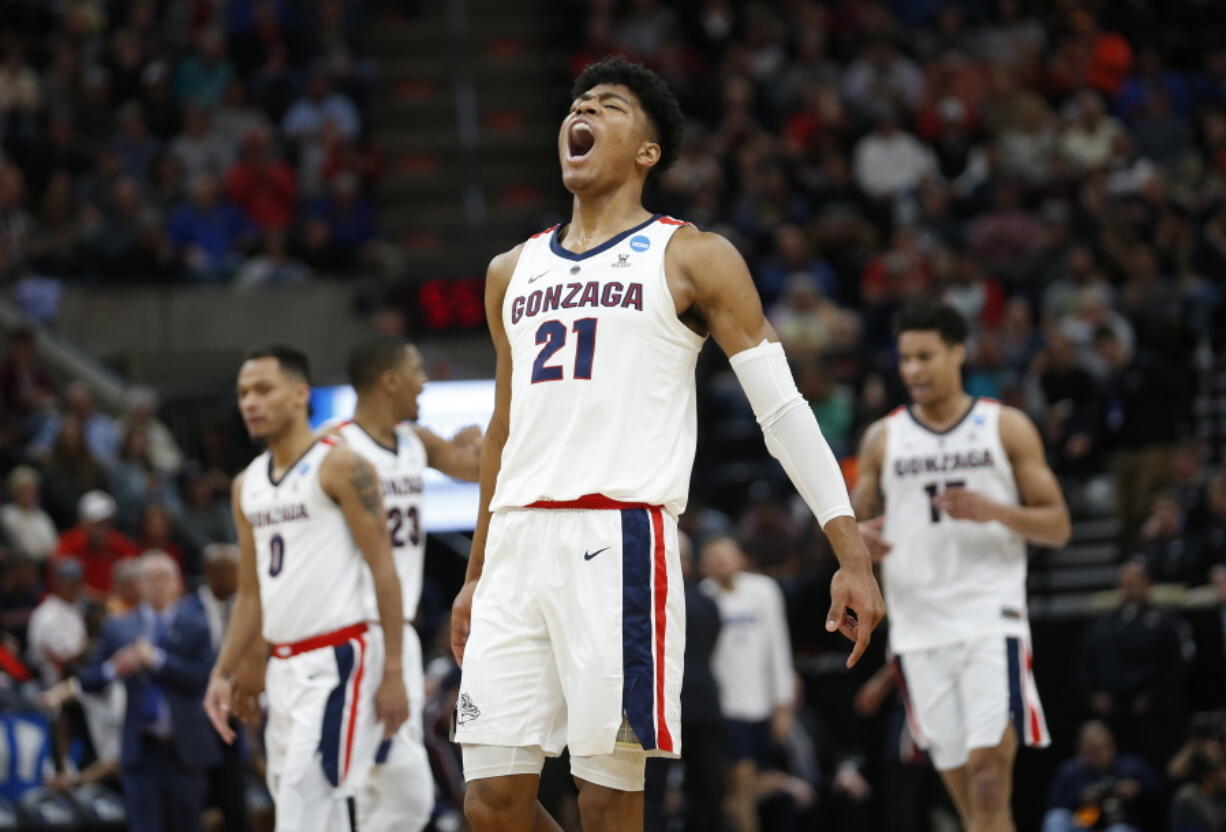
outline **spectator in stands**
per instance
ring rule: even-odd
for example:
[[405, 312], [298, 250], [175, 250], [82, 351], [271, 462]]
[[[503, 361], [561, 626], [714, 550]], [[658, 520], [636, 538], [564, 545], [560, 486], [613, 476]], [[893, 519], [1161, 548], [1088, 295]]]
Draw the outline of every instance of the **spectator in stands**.
[[137, 540], [138, 547], [143, 551], [157, 550], [169, 555], [176, 563], [180, 570], [189, 575], [198, 575], [200, 571], [200, 563], [187, 563], [177, 537], [173, 515], [164, 504], [150, 503], [143, 509]]
[[311, 208], [302, 242], [304, 259], [316, 269], [349, 269], [361, 264], [372, 264], [378, 257], [379, 231], [373, 206], [369, 200], [361, 194], [356, 177], [351, 174], [337, 175], [330, 188], [328, 195], [316, 201]]
[[161, 143], [157, 137], [151, 135], [146, 124], [142, 105], [135, 101], [130, 101], [121, 108], [117, 116], [118, 133], [112, 141], [112, 146], [120, 161], [124, 174], [142, 184], [148, 180], [154, 161], [161, 150]]
[[158, 399], [156, 391], [149, 387], [134, 386], [128, 390], [125, 400], [125, 411], [120, 424], [121, 431], [142, 430], [146, 437], [149, 461], [153, 469], [163, 474], [173, 476], [179, 473], [183, 464], [183, 455], [174, 436], [168, 427], [157, 418]]
[[1177, 745], [1183, 722], [1186, 677], [1195, 649], [1187, 623], [1173, 612], [1154, 606], [1150, 599], [1152, 581], [1144, 561], [1135, 558], [1122, 565], [1119, 578], [1120, 608], [1095, 620], [1085, 632], [1081, 653], [1082, 682], [1091, 713], [1108, 722], [1129, 748], [1136, 749], [1156, 765], [1162, 765]]
[[108, 616], [116, 616], [123, 615], [135, 609], [140, 604], [140, 558], [135, 557], [123, 559], [115, 563], [112, 573], [112, 589], [106, 600], [105, 608]]
[[804, 362], [796, 374], [798, 388], [813, 411], [823, 434], [837, 457], [842, 458], [853, 453], [853, 429], [855, 422], [855, 394], [851, 387], [839, 382], [830, 365], [820, 360]]
[[829, 351], [838, 352], [855, 346], [856, 325], [827, 297], [811, 275], [804, 272], [796, 272], [788, 276], [779, 301], [769, 309], [768, 317], [789, 353], [813, 356]]
[[1150, 765], [1137, 755], [1118, 752], [1110, 729], [1101, 721], [1095, 720], [1083, 724], [1078, 739], [1077, 756], [1063, 763], [1054, 776], [1048, 791], [1048, 811], [1043, 824], [1043, 832], [1074, 832], [1079, 829], [1100, 828], [1112, 832], [1136, 832], [1143, 828], [1147, 802], [1156, 798], [1160, 788], [1159, 780]]
[[219, 197], [216, 178], [208, 174], [200, 174], [191, 181], [190, 200], [179, 206], [170, 217], [168, 234], [188, 277], [196, 282], [217, 282], [227, 280], [239, 265], [239, 252], [250, 245], [256, 235], [256, 228], [233, 204]]
[[169, 260], [161, 216], [145, 199], [138, 183], [130, 177], [123, 177], [115, 181], [110, 199], [104, 210], [94, 209], [98, 219], [83, 233], [83, 243], [87, 257], [93, 268], [104, 277], [116, 281], [148, 280], [165, 273]]
[[101, 690], [114, 680], [122, 680], [127, 690], [121, 757], [125, 801], [132, 827], [155, 832], [199, 831], [205, 796], [205, 771], [220, 759], [219, 741], [200, 708], [213, 658], [207, 622], [188, 605], [179, 602], [183, 585], [175, 563], [166, 554], [152, 553], [141, 558], [142, 605], [129, 615], [110, 619], [79, 678], [86, 691]]
[[0, 364], [0, 400], [5, 412], [0, 428], [10, 427], [16, 431], [15, 439], [23, 444], [38, 430], [46, 409], [54, 402], [54, 386], [51, 378], [38, 360], [35, 350], [35, 338], [32, 329], [19, 328], [12, 331], [8, 337], [3, 360]]
[[228, 198], [244, 212], [249, 220], [265, 232], [282, 231], [288, 228], [293, 218], [297, 194], [297, 184], [293, 169], [274, 153], [270, 135], [265, 131], [257, 129], [246, 136], [240, 146], [239, 159], [226, 176], [226, 190]]
[[898, 115], [891, 111], [886, 111], [877, 116], [874, 130], [863, 137], [855, 146], [853, 160], [856, 182], [865, 193], [877, 199], [888, 199], [915, 190], [925, 178], [937, 175], [936, 159], [931, 149], [900, 127]]
[[57, 555], [77, 558], [84, 564], [86, 590], [103, 598], [112, 588], [112, 570], [115, 563], [123, 559], [134, 557], [139, 553], [138, 547], [125, 536], [113, 528], [116, 506], [115, 500], [105, 492], [91, 491], [83, 496], [80, 500], [78, 525], [64, 532], [60, 538]]
[[7, 482], [11, 502], [0, 507], [0, 525], [6, 538], [17, 553], [39, 564], [45, 562], [55, 550], [58, 538], [54, 524], [48, 514], [41, 508], [39, 492], [42, 477], [36, 470], [28, 466], [19, 466], [10, 471]]
[[60, 421], [60, 427], [45, 468], [44, 489], [44, 503], [58, 528], [64, 528], [76, 521], [80, 500], [86, 492], [101, 491], [109, 487], [105, 470], [97, 461], [89, 448], [79, 419], [74, 415], [66, 415]]
[[46, 573], [34, 560], [0, 548], [0, 630], [16, 641], [19, 649], [15, 652], [24, 656], [22, 649], [27, 644], [27, 632], [29, 621], [34, 611], [41, 602], [42, 588], [40, 576]]
[[705, 579], [701, 588], [719, 606], [721, 629], [711, 664], [719, 687], [726, 739], [726, 751], [731, 768], [726, 808], [738, 832], [753, 832], [758, 828], [757, 813], [759, 774], [772, 767], [773, 747], [790, 733], [793, 715], [794, 673], [782, 593], [773, 579], [747, 572], [747, 561], [739, 545], [731, 537], [717, 537], [703, 544], [701, 558]]
[[913, 111], [919, 102], [923, 86], [922, 71], [886, 39], [880, 38], [869, 44], [847, 68], [842, 79], [842, 90], [845, 99], [862, 120], [867, 121], [873, 116], [880, 118], [883, 109], [905, 112]]
[[1223, 744], [1222, 729], [1222, 713], [1195, 713], [1190, 721], [1189, 736], [1184, 745], [1169, 762], [1166, 771], [1169, 780], [1176, 788], [1169, 819], [1169, 828], [1178, 832], [1220, 832], [1226, 808], [1226, 751]]
[[1054, 456], [1053, 467], [1057, 474], [1084, 478], [1097, 469], [1095, 453], [1098, 449], [1098, 427], [1101, 422], [1101, 401], [1094, 378], [1078, 361], [1072, 340], [1059, 328], [1052, 328], [1048, 335], [1046, 348], [1039, 359], [1042, 369], [1039, 376], [1039, 385], [1043, 403], [1042, 424], [1048, 445]]
[[1185, 511], [1172, 491], [1165, 491], [1158, 494], [1153, 501], [1149, 514], [1139, 531], [1139, 544], [1134, 555], [1147, 563], [1147, 573], [1160, 581], [1196, 584], [1203, 577], [1198, 548], [1199, 539], [1189, 532]]
[[1117, 141], [1123, 133], [1118, 122], [1107, 114], [1101, 97], [1093, 91], [1084, 91], [1078, 94], [1072, 107], [1071, 118], [1061, 137], [1061, 151], [1066, 162], [1075, 170], [1084, 172], [1106, 166], [1113, 155]]
[[28, 645], [31, 665], [37, 671], [44, 686], [51, 686], [63, 679], [69, 665], [82, 656], [87, 646], [87, 637], [83, 607], [84, 580], [85, 570], [80, 560], [69, 557], [55, 559], [51, 570], [50, 591], [44, 600], [34, 611], [29, 620]]
[[241, 78], [236, 77], [230, 81], [220, 104], [213, 115], [212, 124], [213, 133], [225, 144], [227, 158], [238, 158], [241, 143], [254, 133], [260, 133], [267, 137], [271, 130], [271, 124], [267, 116], [259, 108], [249, 104], [246, 86]]
[[197, 39], [195, 52], [182, 61], [176, 73], [174, 85], [177, 100], [210, 109], [217, 105], [234, 74], [234, 68], [225, 51], [225, 41], [220, 31], [210, 28], [202, 31]]
[[179, 501], [173, 478], [156, 470], [150, 456], [148, 434], [143, 428], [132, 428], [125, 437], [119, 459], [111, 466], [109, 479], [118, 504], [117, 523], [124, 528], [133, 529], [140, 525], [143, 512], [147, 506], [153, 504], [177, 508]]
[[[183, 605], [194, 608], [208, 624], [211, 644], [214, 652], [221, 649], [237, 586], [238, 548], [232, 544], [217, 543], [206, 546], [203, 555], [203, 580], [198, 588], [184, 598]], [[241, 832], [247, 828], [244, 776], [245, 770], [244, 752], [241, 742], [223, 746], [221, 763], [209, 771], [210, 792], [221, 809], [226, 829]]]
[[202, 471], [198, 464], [192, 463], [185, 471], [183, 488], [184, 506], [179, 522], [180, 531], [184, 539], [188, 557], [198, 558], [210, 543], [234, 543], [236, 539], [228, 503], [224, 479], [215, 473]]
[[1205, 488], [1205, 506], [1204, 515], [1195, 531], [1198, 544], [1202, 568], [1207, 570], [1215, 566], [1226, 566], [1226, 471], [1218, 471], [1209, 476]]
[[0, 135], [7, 141], [28, 141], [36, 133], [38, 117], [43, 109], [43, 98], [38, 76], [26, 61], [24, 52], [15, 42], [8, 46], [0, 67]]
[[293, 142], [300, 144], [319, 140], [325, 123], [330, 120], [335, 120], [342, 134], [349, 140], [355, 139], [361, 130], [360, 114], [350, 99], [342, 93], [335, 91], [328, 73], [322, 68], [317, 68], [311, 73], [305, 93], [292, 104], [281, 123], [282, 132]]
[[107, 464], [116, 457], [121, 437], [115, 419], [96, 409], [92, 392], [87, 384], [81, 381], [74, 381], [69, 384], [64, 393], [64, 415], [49, 418], [32, 444], [31, 450], [44, 455], [62, 435], [61, 425], [69, 416], [74, 419], [82, 434], [90, 455], [100, 463]]
[[32, 229], [32, 221], [25, 207], [25, 183], [23, 174], [17, 167], [7, 162], [0, 161], [0, 278], [15, 278], [23, 275], [25, 264], [26, 249]]
[[1094, 337], [1095, 349], [1108, 371], [1104, 392], [1105, 404], [1105, 437], [1114, 450], [1115, 483], [1122, 538], [1126, 543], [1132, 542], [1156, 493], [1170, 484], [1172, 459], [1181, 424], [1183, 396], [1177, 372], [1139, 349], [1129, 354], [1115, 329], [1100, 326]]
[[183, 177], [189, 182], [204, 174], [219, 178], [224, 175], [232, 160], [224, 137], [212, 131], [208, 112], [198, 105], [188, 104], [182, 110], [183, 132], [169, 144], [169, 153], [181, 166]]

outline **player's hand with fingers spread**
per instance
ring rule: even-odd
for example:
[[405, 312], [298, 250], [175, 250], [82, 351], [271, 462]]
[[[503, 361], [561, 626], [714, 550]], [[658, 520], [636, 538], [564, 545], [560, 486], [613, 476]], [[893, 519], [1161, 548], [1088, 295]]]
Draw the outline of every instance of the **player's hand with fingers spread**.
[[409, 713], [407, 692], [403, 679], [403, 673], [398, 669], [390, 669], [384, 673], [382, 681], [377, 691], [375, 700], [376, 718], [383, 726], [383, 739], [393, 737], [400, 727], [408, 718]]
[[209, 720], [225, 744], [232, 744], [236, 736], [229, 721], [232, 693], [232, 685], [230, 679], [219, 673], [213, 673], [210, 677], [203, 704]]
[[473, 595], [477, 584], [477, 580], [470, 580], [464, 584], [453, 602], [451, 621], [451, 649], [458, 665], [462, 667], [465, 647], [470, 630]]
[[858, 524], [861, 535], [874, 563], [878, 563], [892, 551], [892, 545], [884, 539], [883, 534], [884, 515]]
[[832, 603], [826, 620], [826, 629], [833, 633], [836, 629], [855, 644], [847, 662], [848, 667], [855, 666], [867, 648], [873, 631], [884, 617], [885, 606], [878, 584], [866, 559], [863, 564], [840, 568], [833, 577], [831, 584]]
[[933, 500], [934, 506], [949, 515], [952, 519], [986, 523], [996, 519], [996, 503], [979, 493], [960, 487], [953, 487], [945, 490]]

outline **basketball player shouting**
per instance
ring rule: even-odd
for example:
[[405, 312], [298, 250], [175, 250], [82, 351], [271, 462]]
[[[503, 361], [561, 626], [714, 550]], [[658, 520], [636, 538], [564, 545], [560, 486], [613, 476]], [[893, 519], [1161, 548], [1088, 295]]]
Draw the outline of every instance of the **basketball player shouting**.
[[1038, 432], [1025, 415], [996, 401], [971, 398], [961, 387], [961, 368], [965, 359], [966, 321], [951, 306], [921, 303], [903, 309], [896, 318], [900, 372], [913, 403], [872, 424], [864, 436], [854, 503], [868, 543], [881, 560], [890, 624], [890, 643], [901, 678], [913, 735], [928, 750], [948, 789], [967, 832], [1011, 832], [1014, 828], [1010, 809], [1012, 769], [1018, 743], [1043, 747], [1049, 740], [1032, 673], [1025, 591], [1027, 543], [1059, 547], [1069, 538], [1070, 520], [1059, 486], [1048, 466]]
[[727, 353], [774, 454], [828, 535], [840, 561], [826, 626], [856, 641], [848, 664], [860, 659], [884, 608], [836, 461], [796, 387], [743, 260], [728, 240], [642, 208], [645, 179], [677, 159], [683, 120], [676, 99], [656, 74], [620, 59], [607, 59], [580, 74], [558, 140], [564, 185], [575, 195], [570, 223], [544, 231], [492, 261], [487, 276], [486, 311], [497, 356], [496, 399], [481, 462], [482, 505], [465, 584], [453, 607], [452, 644], [463, 671], [456, 715], [456, 740], [463, 745], [467, 817], [476, 832], [560, 829], [535, 800], [543, 759], [568, 745], [586, 832], [641, 831], [645, 756], [679, 756], [679, 698], [684, 645], [683, 585], [677, 551], [676, 517], [684, 510], [696, 441], [694, 362], [708, 333]]
[[[260, 633], [271, 647], [266, 683], [269, 706], [266, 739], [269, 787], [276, 805], [276, 832], [330, 832], [349, 829], [347, 800], [374, 760], [381, 722], [385, 737], [394, 735], [408, 715], [401, 662], [403, 625], [401, 588], [392, 559], [378, 480], [370, 463], [333, 438], [316, 439], [308, 423], [309, 371], [306, 356], [291, 347], [273, 347], [251, 353], [240, 369], [237, 386], [239, 407], [250, 436], [265, 440], [268, 446], [234, 482], [233, 502], [240, 552], [238, 591], [224, 643], [210, 679], [204, 705], [210, 720], [226, 743], [235, 739], [228, 721], [235, 668]], [[381, 627], [371, 626], [376, 609]]]

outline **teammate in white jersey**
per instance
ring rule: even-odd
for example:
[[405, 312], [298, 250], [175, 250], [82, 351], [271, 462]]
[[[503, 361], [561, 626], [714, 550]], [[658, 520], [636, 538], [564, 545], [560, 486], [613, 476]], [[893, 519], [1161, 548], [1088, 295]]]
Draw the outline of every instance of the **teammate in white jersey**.
[[835, 577], [827, 625], [857, 642], [848, 663], [858, 660], [884, 607], [836, 462], [797, 389], [743, 260], [728, 240], [643, 209], [641, 192], [650, 173], [666, 168], [679, 154], [683, 116], [664, 80], [640, 66], [613, 57], [582, 72], [558, 137], [564, 185], [575, 195], [570, 223], [540, 234], [491, 262], [486, 281], [486, 312], [497, 356], [495, 409], [482, 451], [482, 502], [465, 584], [453, 606], [452, 647], [464, 670], [456, 713], [456, 740], [463, 745], [467, 817], [475, 832], [560, 829], [535, 800], [543, 758], [569, 747], [585, 832], [634, 832], [643, 826], [643, 773], [646, 754], [678, 757], [684, 609], [675, 517], [684, 510], [696, 441], [694, 364], [708, 333], [729, 356], [774, 453], [830, 537], [842, 567]]
[[266, 740], [269, 788], [275, 802], [277, 832], [329, 832], [349, 829], [347, 799], [372, 765], [381, 731], [391, 737], [408, 716], [401, 659], [403, 626], [401, 590], [390, 551], [378, 481], [371, 464], [334, 438], [317, 439], [308, 424], [309, 370], [306, 356], [294, 348], [278, 346], [252, 352], [240, 370], [237, 386], [239, 407], [250, 436], [266, 441], [268, 448], [234, 481], [233, 506], [240, 547], [239, 582], [225, 641], [211, 676], [203, 706], [224, 741], [235, 740], [229, 722], [234, 672], [253, 642], [262, 635], [271, 648], [266, 684], [269, 706]]
[[866, 432], [860, 456], [860, 476], [852, 499], [874, 556], [880, 557], [890, 628], [890, 640], [914, 738], [928, 750], [947, 787], [968, 832], [1003, 832], [1014, 829], [1010, 807], [1013, 763], [1018, 743], [1043, 747], [1049, 739], [1033, 679], [1025, 591], [1027, 542], [1058, 548], [1069, 539], [1070, 520], [1058, 483], [1048, 467], [1037, 428], [1019, 410], [965, 394], [960, 380], [968, 328], [960, 313], [948, 305], [920, 303], [904, 308], [895, 320], [900, 372], [913, 403], [874, 423]]
[[449, 441], [415, 423], [419, 416], [418, 399], [427, 379], [418, 349], [400, 338], [383, 334], [366, 340], [351, 351], [348, 362], [349, 379], [358, 394], [354, 416], [334, 429], [352, 449], [371, 462], [380, 476], [392, 550], [403, 593], [404, 633], [404, 678], [409, 697], [410, 716], [397, 734], [380, 745], [369, 779], [357, 796], [357, 828], [366, 832], [420, 832], [429, 822], [434, 800], [433, 778], [423, 741], [422, 709], [425, 695], [420, 639], [413, 624], [421, 594], [426, 536], [421, 526], [423, 478], [427, 465], [457, 479], [476, 481], [479, 473], [481, 433], [476, 427], [463, 430]]

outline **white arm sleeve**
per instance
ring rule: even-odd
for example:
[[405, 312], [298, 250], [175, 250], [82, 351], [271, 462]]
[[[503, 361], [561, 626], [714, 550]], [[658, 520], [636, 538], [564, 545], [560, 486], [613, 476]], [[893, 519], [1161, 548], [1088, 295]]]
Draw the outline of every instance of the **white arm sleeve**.
[[730, 358], [731, 366], [745, 392], [764, 435], [767, 449], [781, 464], [800, 495], [823, 527], [831, 520], [841, 516], [854, 517], [842, 473], [810, 407], [797, 389], [781, 345], [765, 341]]

